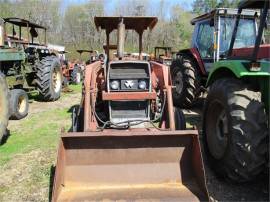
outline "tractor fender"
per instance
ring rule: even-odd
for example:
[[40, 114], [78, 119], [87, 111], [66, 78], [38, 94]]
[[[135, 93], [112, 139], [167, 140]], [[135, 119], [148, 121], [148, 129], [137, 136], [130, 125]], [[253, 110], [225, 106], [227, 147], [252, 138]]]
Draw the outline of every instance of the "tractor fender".
[[247, 66], [250, 61], [244, 60], [225, 60], [214, 63], [213, 68], [209, 74], [206, 85], [206, 87], [210, 86], [212, 83], [218, 79], [228, 77], [240, 78], [247, 77], [270, 77], [270, 73], [268, 69], [266, 64], [261, 63], [261, 70], [259, 71], [250, 71]]
[[198, 66], [200, 68], [198, 69], [201, 75], [207, 75], [207, 73], [206, 73], [204, 65], [199, 52], [197, 49], [198, 48], [191, 48], [189, 49], [184, 49], [179, 51], [178, 54], [178, 55], [182, 55], [183, 54], [188, 55], [194, 59], [194, 62], [195, 60]]

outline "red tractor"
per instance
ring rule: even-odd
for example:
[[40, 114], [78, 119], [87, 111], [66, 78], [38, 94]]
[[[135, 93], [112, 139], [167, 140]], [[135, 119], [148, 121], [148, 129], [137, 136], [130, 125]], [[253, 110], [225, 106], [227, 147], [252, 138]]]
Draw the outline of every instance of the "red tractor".
[[170, 47], [165, 47], [161, 46], [163, 47], [157, 47], [153, 48], [155, 49], [155, 61], [160, 62], [158, 63], [164, 64], [170, 66], [172, 63], [172, 48]]
[[[86, 66], [82, 95], [80, 106], [74, 108], [72, 118], [72, 131], [61, 135], [59, 147], [52, 196], [52, 202], [69, 201], [209, 201], [198, 137], [198, 132], [193, 130], [185, 130], [185, 120], [181, 109], [173, 107], [171, 90], [172, 86], [169, 67], [156, 62], [143, 60], [142, 47], [143, 32], [147, 29], [153, 29], [159, 19], [155, 17], [119, 17], [95, 17], [94, 21], [98, 30], [106, 30], [106, 48], [107, 62], [99, 60]], [[125, 37], [128, 30], [135, 30], [139, 36], [139, 60], [135, 59], [125, 55], [124, 48]], [[117, 30], [117, 55], [111, 58], [109, 53], [114, 44], [110, 44], [110, 33]]]
[[[176, 59], [172, 62], [171, 69], [173, 84], [175, 87], [173, 91], [173, 98], [175, 106], [184, 107], [191, 107], [195, 101], [206, 88], [206, 82], [209, 73], [212, 68], [214, 62], [222, 60], [226, 58], [234, 28], [234, 23], [237, 16], [237, 9], [228, 9], [220, 8], [195, 18], [190, 23], [195, 26], [192, 38], [191, 48], [189, 49], [180, 50], [177, 54]], [[256, 21], [258, 17], [257, 11], [245, 10], [241, 14], [241, 19], [239, 25], [234, 48], [240, 48], [253, 46], [255, 42], [257, 33], [257, 26]]]
[[88, 59], [86, 60], [85, 65], [91, 64], [92, 63], [98, 60], [98, 58], [99, 54], [97, 50], [85, 50], [81, 49], [76, 51], [80, 54], [80, 62], [81, 66], [83, 63], [82, 54], [84, 53], [88, 53], [89, 55]]
[[76, 84], [80, 83], [81, 79], [81, 69], [79, 65], [79, 62], [75, 60], [72, 60], [71, 62], [65, 59], [64, 55], [69, 52], [63, 51], [58, 52], [63, 56], [60, 60], [62, 69], [63, 81], [63, 86], [67, 86], [70, 83]]

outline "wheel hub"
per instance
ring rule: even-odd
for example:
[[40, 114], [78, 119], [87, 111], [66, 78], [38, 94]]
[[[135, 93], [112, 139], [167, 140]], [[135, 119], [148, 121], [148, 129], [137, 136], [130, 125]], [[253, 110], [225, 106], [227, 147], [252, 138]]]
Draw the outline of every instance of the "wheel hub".
[[223, 110], [218, 118], [216, 125], [217, 137], [220, 141], [224, 141], [223, 140], [225, 137], [227, 133], [228, 135], [227, 119], [226, 115], [224, 110]]
[[220, 103], [216, 101], [211, 103], [208, 107], [206, 121], [206, 136], [209, 150], [213, 157], [217, 159], [221, 159], [224, 155], [226, 151], [228, 144], [228, 135], [229, 131], [228, 126], [228, 120], [224, 106]]
[[77, 73], [76, 78], [76, 82], [79, 83], [81, 79], [81, 74], [79, 73]]
[[175, 88], [176, 93], [181, 94], [183, 87], [183, 79], [182, 74], [179, 70], [176, 74], [174, 79], [173, 80], [174, 83], [172, 84], [176, 87]]
[[61, 87], [61, 76], [60, 72], [55, 69], [54, 70], [52, 76], [53, 89], [55, 93], [58, 93], [60, 91]]
[[20, 96], [18, 99], [18, 104], [17, 109], [19, 113], [23, 113], [26, 109], [26, 108], [27, 105], [26, 100], [24, 96]]

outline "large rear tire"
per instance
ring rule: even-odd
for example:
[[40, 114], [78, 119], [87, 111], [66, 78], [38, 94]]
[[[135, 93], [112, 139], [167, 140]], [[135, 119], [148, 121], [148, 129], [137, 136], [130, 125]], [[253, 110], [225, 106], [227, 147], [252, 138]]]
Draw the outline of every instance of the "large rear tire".
[[193, 59], [186, 55], [181, 55], [181, 57], [173, 61], [171, 67], [172, 78], [172, 82], [175, 87], [173, 90], [173, 97], [174, 105], [179, 107], [182, 108], [191, 108], [196, 98], [196, 92], [197, 92], [200, 85], [199, 82], [200, 80], [199, 75], [197, 71], [197, 66]]
[[40, 93], [44, 101], [54, 101], [60, 98], [62, 83], [62, 72], [60, 63], [59, 59], [55, 56], [47, 56], [41, 60], [37, 68], [38, 69], [37, 74], [37, 86]]
[[228, 78], [217, 80], [211, 87], [205, 103], [203, 127], [206, 150], [209, 155], [210, 162], [216, 173], [235, 182], [245, 182], [253, 179], [264, 170], [266, 161], [266, 155], [268, 151], [268, 140], [269, 133], [267, 127], [266, 112], [263, 104], [261, 101], [261, 93], [252, 90], [247, 85], [236, 79]]
[[10, 91], [10, 100], [9, 98], [10, 106], [10, 119], [17, 120], [23, 119], [23, 118], [27, 116], [29, 108], [29, 102], [27, 93], [24, 90], [20, 89], [14, 89]]
[[8, 122], [9, 116], [9, 102], [8, 87], [6, 83], [5, 77], [1, 72], [0, 75], [0, 143], [2, 142], [2, 138], [6, 135], [6, 130]]

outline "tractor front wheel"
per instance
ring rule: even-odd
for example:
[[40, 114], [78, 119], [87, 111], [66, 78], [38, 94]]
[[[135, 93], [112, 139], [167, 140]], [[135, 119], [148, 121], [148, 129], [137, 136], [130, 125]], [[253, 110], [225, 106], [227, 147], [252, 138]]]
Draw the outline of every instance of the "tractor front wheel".
[[236, 182], [245, 182], [253, 179], [263, 171], [266, 162], [267, 144], [268, 133], [265, 108], [261, 100], [261, 93], [253, 90], [239, 80], [230, 78], [217, 80], [211, 87], [205, 103], [203, 124], [204, 140], [210, 162], [217, 174]]
[[47, 56], [41, 60], [38, 66], [37, 77], [37, 86], [40, 93], [44, 101], [54, 101], [60, 98], [62, 83], [62, 72], [60, 62], [56, 56]]
[[186, 108], [190, 108], [194, 102], [196, 98], [196, 91], [197, 91], [199, 87], [199, 83], [200, 79], [197, 70], [196, 63], [189, 56], [183, 55], [179, 58], [178, 58], [172, 62], [171, 68], [172, 78], [172, 82], [175, 87], [173, 90], [173, 97], [174, 105], [183, 108], [188, 107]]
[[17, 120], [19, 120], [27, 116], [29, 107], [28, 96], [26, 92], [24, 90], [20, 89], [14, 89], [10, 91], [10, 119]]
[[8, 88], [6, 82], [5, 77], [1, 72], [0, 75], [0, 144], [2, 141], [2, 139], [6, 133], [7, 123], [8, 125], [9, 113], [9, 103]]

